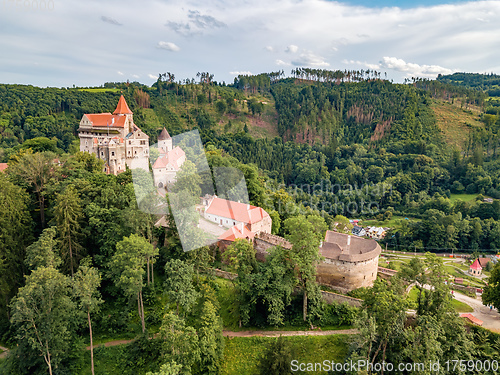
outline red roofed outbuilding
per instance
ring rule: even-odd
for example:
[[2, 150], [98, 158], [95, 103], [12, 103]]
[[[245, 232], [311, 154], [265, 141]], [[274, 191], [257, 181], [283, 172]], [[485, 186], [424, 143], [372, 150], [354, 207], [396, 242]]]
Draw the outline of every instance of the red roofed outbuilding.
[[476, 259], [470, 267], [469, 272], [471, 274], [475, 276], [481, 275], [482, 269], [478, 259]]
[[221, 226], [227, 227], [231, 227], [242, 223], [247, 226], [250, 231], [254, 233], [264, 232], [267, 233], [271, 233], [272, 221], [269, 215], [264, 209], [247, 204], [223, 199], [213, 196], [207, 202], [204, 213], [204, 217], [208, 220], [216, 223]]

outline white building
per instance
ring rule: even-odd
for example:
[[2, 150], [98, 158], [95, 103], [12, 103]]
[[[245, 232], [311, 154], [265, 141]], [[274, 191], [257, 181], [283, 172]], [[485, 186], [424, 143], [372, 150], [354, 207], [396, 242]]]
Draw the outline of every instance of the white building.
[[158, 139], [158, 149], [160, 154], [158, 158], [155, 162], [152, 168], [153, 170], [154, 182], [155, 186], [162, 188], [176, 181], [176, 174], [180, 169], [182, 165], [186, 160], [185, 153], [179, 146], [173, 148], [172, 138], [164, 127]]
[[[262, 232], [267, 233], [271, 233], [272, 224], [272, 220], [270, 216], [264, 209], [248, 204], [221, 199], [215, 195], [202, 198], [202, 202], [204, 207], [203, 215], [205, 219], [224, 227], [237, 229], [241, 232], [248, 231], [254, 234]], [[220, 238], [225, 237], [224, 233]]]

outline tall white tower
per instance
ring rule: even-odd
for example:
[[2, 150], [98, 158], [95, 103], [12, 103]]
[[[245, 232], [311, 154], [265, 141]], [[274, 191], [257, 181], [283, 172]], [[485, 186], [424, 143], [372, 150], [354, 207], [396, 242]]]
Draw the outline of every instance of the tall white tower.
[[169, 152], [173, 149], [172, 140], [172, 139], [165, 127], [164, 128], [158, 138], [158, 147], [160, 154], [164, 154]]

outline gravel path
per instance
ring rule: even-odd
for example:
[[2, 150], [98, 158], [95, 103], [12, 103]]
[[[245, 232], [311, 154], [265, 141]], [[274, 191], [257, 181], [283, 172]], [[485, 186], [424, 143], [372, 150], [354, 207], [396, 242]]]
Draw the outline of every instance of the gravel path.
[[475, 310], [471, 314], [477, 318], [483, 321], [482, 327], [498, 333], [500, 333], [500, 315], [497, 309], [493, 308], [491, 311], [488, 307], [483, 305], [480, 298], [473, 298], [462, 294], [455, 291], [454, 294], [456, 300], [463, 302], [470, 306]]

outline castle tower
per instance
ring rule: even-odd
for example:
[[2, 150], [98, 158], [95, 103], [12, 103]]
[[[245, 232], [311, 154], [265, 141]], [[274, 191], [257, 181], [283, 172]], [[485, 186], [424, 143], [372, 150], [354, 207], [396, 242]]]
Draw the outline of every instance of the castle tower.
[[120, 116], [125, 116], [126, 120], [125, 123], [125, 127], [126, 133], [130, 133], [134, 131], [133, 126], [133, 114], [128, 105], [123, 95], [122, 94], [120, 98], [114, 113], [113, 111], [113, 115]]
[[160, 154], [164, 154], [170, 152], [173, 148], [172, 139], [165, 127], [160, 134], [158, 138], [158, 147]]

